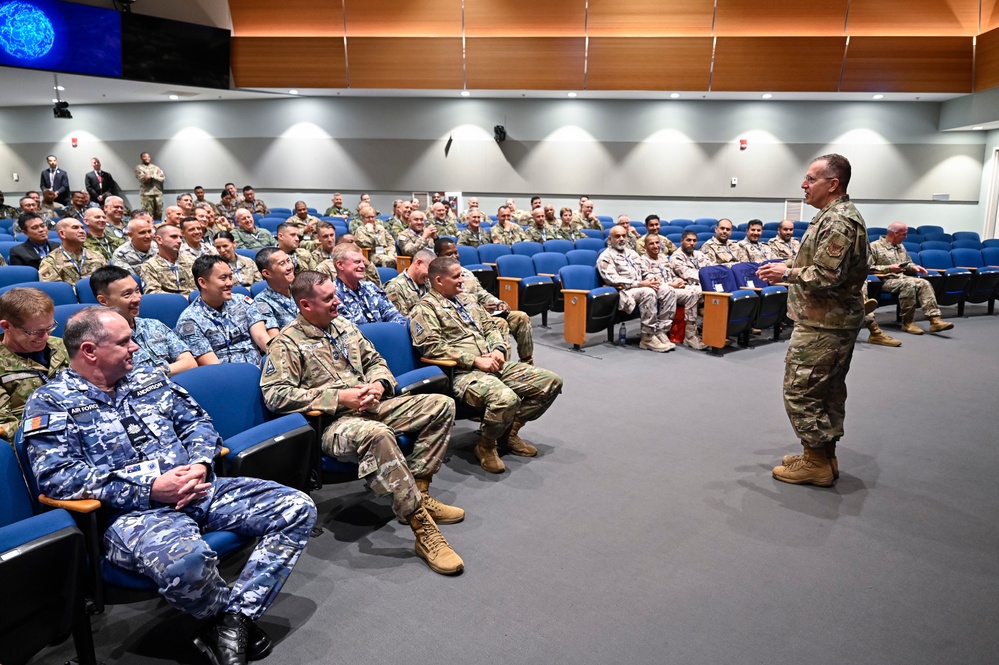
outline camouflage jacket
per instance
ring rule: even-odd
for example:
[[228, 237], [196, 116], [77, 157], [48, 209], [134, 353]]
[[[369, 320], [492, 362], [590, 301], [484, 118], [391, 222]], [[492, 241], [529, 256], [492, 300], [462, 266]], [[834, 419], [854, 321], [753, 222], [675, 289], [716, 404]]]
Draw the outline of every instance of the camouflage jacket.
[[311, 252], [298, 247], [295, 251], [289, 254], [289, 258], [294, 266], [295, 274], [307, 270], [314, 270], [317, 264]]
[[747, 239], [742, 239], [736, 243], [734, 250], [737, 257], [741, 262], [764, 263], [774, 257], [770, 250], [770, 246], [762, 242], [752, 243]]
[[700, 269], [714, 264], [711, 261], [705, 254], [698, 250], [694, 250], [691, 255], [685, 254], [682, 249], [670, 255], [669, 262], [674, 273], [682, 278], [689, 284], [700, 285], [699, 276]]
[[730, 265], [740, 262], [736, 248], [736, 244], [730, 240], [724, 244], [720, 243], [716, 237], [713, 237], [701, 244], [700, 251], [708, 257], [714, 265]]
[[134, 247], [130, 242], [126, 242], [117, 248], [113, 253], [111, 263], [115, 265], [130, 271], [133, 275], [138, 276], [141, 266], [147, 261], [153, 257], [158, 255], [158, 247], [157, 242], [153, 241], [148, 252], [141, 252]]
[[33, 393], [25, 408], [25, 438], [29, 459], [41, 492], [57, 499], [99, 499], [111, 517], [130, 511], [147, 510], [156, 506], [151, 500], [153, 477], [131, 474], [128, 466], [147, 460], [156, 460], [160, 474], [182, 465], [202, 463], [209, 467], [207, 480], [213, 480], [212, 460], [221, 447], [221, 440], [206, 413], [187, 392], [153, 369], [138, 367], [116, 384], [113, 397], [100, 390], [70, 368]]
[[524, 232], [524, 236], [527, 241], [537, 242], [542, 244], [548, 240], [556, 239], [555, 229], [547, 224], [545, 224], [541, 229], [532, 223]]
[[407, 320], [392, 303], [381, 288], [366, 280], [360, 280], [356, 291], [347, 286], [342, 280], [336, 277], [335, 282], [337, 297], [340, 301], [339, 316], [359, 325], [374, 322], [391, 322], [406, 325]]
[[426, 285], [417, 285], [407, 272], [405, 270], [387, 283], [384, 288], [385, 294], [403, 316], [408, 316], [411, 311], [419, 302], [422, 297], [428, 290]]
[[133, 365], [137, 367], [141, 366], [160, 369], [166, 372], [166, 366], [176, 361], [185, 352], [191, 351], [188, 346], [173, 330], [157, 319], [135, 317], [134, 322], [132, 340], [140, 347], [133, 355]]
[[[659, 235], [660, 240], [660, 244], [662, 248], [661, 252], [661, 256], [668, 257], [672, 255], [677, 250], [677, 246], [671, 241], [663, 235]], [[643, 234], [636, 241], [636, 252], [643, 256], [646, 255], [645, 243], [649, 234]]]
[[213, 351], [220, 362], [243, 362], [258, 365], [261, 358], [261, 353], [251, 335], [250, 327], [265, 320], [248, 296], [234, 293], [231, 299], [225, 302], [219, 312], [204, 302], [200, 296], [182, 312], [174, 330], [189, 346], [193, 355], [197, 358]]
[[553, 226], [554, 238], [568, 240], [573, 242], [578, 239], [586, 237], [586, 236], [582, 231], [583, 226], [580, 224], [570, 222], [569, 227], [561, 223]]
[[276, 246], [276, 241], [273, 235], [267, 229], [256, 227], [253, 232], [248, 232], [237, 226], [231, 230], [231, 232], [236, 242], [237, 247], [246, 249], [257, 250], [270, 246]]
[[205, 255], [217, 255], [218, 253], [212, 244], [203, 240], [197, 248], [193, 248], [186, 242], [182, 243], [179, 250], [180, 254], [187, 256], [193, 261], [198, 258]]
[[505, 228], [499, 222], [493, 226], [490, 231], [491, 243], [511, 245], [516, 242], [520, 242], [525, 240], [525, 235], [523, 230], [517, 225], [511, 221], [509, 225]]
[[238, 205], [238, 207], [247, 209], [256, 214], [266, 215], [269, 214], [270, 210], [266, 204], [262, 199], [257, 198], [252, 202], [243, 200]]
[[47, 350], [49, 357], [49, 364], [47, 368], [32, 358], [26, 358], [15, 352], [5, 345], [0, 344], [0, 383], [3, 387], [0, 391], [0, 436], [11, 442], [16, 430], [20, 424], [26, 401], [34, 391], [55, 377], [58, 371], [69, 366], [68, 355], [61, 339], [57, 337], [48, 337]]
[[434, 238], [424, 238], [421, 234], [419, 235], [411, 229], [407, 229], [398, 236], [398, 244], [399, 254], [406, 256], [414, 256], [416, 252], [422, 249], [433, 249], [435, 240]]
[[402, 232], [408, 228], [407, 224], [397, 217], [391, 217], [383, 223], [385, 227], [391, 235], [393, 239], [398, 239], [398, 237]]
[[[881, 279], [891, 279], [904, 276], [907, 272], [897, 273], [890, 273], [888, 268], [892, 265], [911, 262], [911, 258], [903, 245], [893, 245], [883, 237], [870, 244], [869, 271], [885, 275]], [[909, 269], [907, 274], [912, 275], [913, 271]]]
[[498, 305], [503, 301], [485, 289], [479, 280], [474, 276], [472, 272], [462, 267], [463, 289], [463, 293], [469, 296], [478, 304], [483, 307], [494, 305]]
[[339, 404], [339, 391], [362, 384], [383, 381], [387, 383], [383, 399], [391, 396], [396, 382], [384, 360], [354, 324], [342, 317], [336, 317], [325, 331], [313, 325], [300, 315], [271, 341], [261, 377], [261, 389], [265, 403], [270, 410], [283, 414], [316, 410], [335, 416], [346, 414], [350, 410]]
[[254, 297], [253, 302], [264, 321], [266, 329], [282, 329], [298, 316], [298, 309], [290, 295], [286, 296], [275, 291], [268, 285]]
[[[668, 257], [661, 253], [655, 261], [647, 255], [640, 257], [638, 264], [644, 279], [647, 279], [651, 277], [658, 278], [661, 283], [668, 285], [680, 276], [675, 273], [673, 265]], [[694, 286], [697, 286], [696, 281]]]
[[469, 228], [462, 230], [458, 233], [456, 244], [471, 246], [477, 248], [481, 245], [486, 244], [490, 244], [492, 241], [489, 233], [480, 226], [478, 230], [474, 231]]
[[395, 240], [386, 228], [379, 222], [373, 225], [361, 224], [354, 234], [357, 242], [360, 247], [370, 249], [372, 256], [376, 254], [386, 255], [394, 259], [396, 255], [395, 244]]
[[608, 247], [598, 257], [596, 266], [602, 280], [608, 285], [621, 288], [633, 288], [643, 279], [640, 264], [641, 257], [633, 250], [627, 247], [622, 252]]
[[155, 256], [143, 263], [139, 271], [140, 276], [144, 283], [144, 293], [178, 293], [187, 297], [197, 286], [192, 273], [193, 260], [188, 256], [180, 254], [176, 262], [172, 264], [159, 255]]
[[[141, 196], [159, 196], [163, 193], [162, 188], [165, 180], [165, 176], [162, 170], [154, 164], [140, 164], [135, 167], [135, 176], [139, 183], [139, 191]], [[145, 182], [143, 178], [152, 178]]]
[[460, 293], [453, 299], [446, 299], [436, 291], [430, 290], [410, 313], [410, 329], [413, 342], [427, 358], [443, 360], [447, 359], [456, 360], [458, 370], [472, 370], [475, 358], [499, 350], [506, 354], [506, 341], [493, 317], [467, 294]]
[[794, 237], [789, 241], [785, 242], [779, 237], [775, 237], [770, 239], [767, 243], [774, 258], [793, 259], [799, 250], [801, 245], [800, 240]]
[[259, 272], [254, 261], [242, 255], [236, 254], [234, 262], [228, 264], [233, 273], [234, 283], [239, 284], [248, 288], [263, 279]]
[[795, 258], [787, 262], [792, 268], [784, 277], [789, 284], [788, 314], [791, 319], [808, 326], [831, 329], [858, 330], [864, 318], [861, 290], [864, 285], [868, 271], [868, 239], [864, 220], [848, 197], [844, 196], [832, 201], [816, 214], [801, 240], [801, 248]]
[[62, 247], [50, 252], [46, 257], [41, 260], [39, 267], [39, 280], [52, 282], [61, 281], [73, 285], [82, 278], [90, 276], [99, 268], [107, 264], [103, 256], [85, 247], [81, 250], [82, 254], [78, 257], [74, 257]]

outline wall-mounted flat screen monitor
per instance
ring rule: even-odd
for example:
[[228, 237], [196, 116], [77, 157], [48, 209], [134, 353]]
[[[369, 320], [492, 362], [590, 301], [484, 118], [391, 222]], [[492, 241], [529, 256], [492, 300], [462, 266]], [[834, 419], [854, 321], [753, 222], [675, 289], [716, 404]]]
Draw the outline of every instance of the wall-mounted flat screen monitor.
[[58, 72], [73, 73], [112, 77], [120, 77], [122, 72], [121, 49], [121, 33], [119, 13], [113, 10], [51, 0], [0, 0], [0, 65]]
[[156, 83], [223, 89], [229, 89], [230, 69], [230, 31], [222, 29], [125, 12], [121, 15], [123, 78]]

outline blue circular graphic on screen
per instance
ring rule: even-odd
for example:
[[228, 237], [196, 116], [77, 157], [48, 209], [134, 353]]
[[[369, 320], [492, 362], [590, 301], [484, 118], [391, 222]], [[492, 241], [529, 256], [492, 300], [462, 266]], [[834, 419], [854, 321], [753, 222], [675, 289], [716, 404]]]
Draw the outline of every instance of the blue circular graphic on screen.
[[37, 59], [49, 53], [54, 43], [55, 36], [52, 24], [43, 11], [26, 2], [15, 1], [0, 5], [0, 45], [6, 53], [13, 57], [26, 60]]

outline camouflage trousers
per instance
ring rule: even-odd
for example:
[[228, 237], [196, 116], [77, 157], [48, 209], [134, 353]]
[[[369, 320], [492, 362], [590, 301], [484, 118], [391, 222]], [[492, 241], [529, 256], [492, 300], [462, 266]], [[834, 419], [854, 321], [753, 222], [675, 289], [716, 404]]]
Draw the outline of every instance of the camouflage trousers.
[[[208, 497], [179, 511], [171, 507], [158, 507], [143, 511], [127, 513], [115, 519], [104, 534], [108, 559], [117, 566], [152, 578], [162, 596], [170, 605], [199, 619], [214, 617], [222, 612], [238, 612], [253, 620], [259, 618], [273, 602], [306, 545], [317, 516], [316, 506], [308, 495], [274, 482], [251, 478], [216, 478]], [[218, 556], [201, 537], [201, 532], [228, 531], [260, 539], [231, 590], [217, 570]]]
[[154, 220], [162, 220], [163, 208], [163, 200], [162, 195], [140, 195], [140, 208], [150, 214]]
[[819, 329], [795, 323], [787, 351], [783, 391], [785, 408], [796, 435], [806, 447], [820, 447], [827, 443], [838, 441], [844, 432], [845, 406], [847, 395], [846, 380], [859, 330]]
[[395, 269], [397, 265], [396, 256], [385, 254], [376, 254], [372, 249], [370, 256], [370, 261], [377, 267], [387, 267]]
[[[369, 487], [379, 496], [391, 494], [393, 510], [398, 517], [404, 519], [420, 506], [421, 496], [413, 478], [430, 478], [439, 470], [445, 455], [454, 421], [455, 408], [453, 400], [445, 395], [427, 394], [396, 397], [380, 402], [377, 408], [361, 413], [356, 411], [336, 419], [322, 434], [322, 449], [326, 455], [347, 461], [358, 462], [358, 478], [365, 478]], [[396, 432], [410, 432], [417, 433], [414, 449], [408, 464], [396, 441]]]
[[[676, 308], [676, 296], [674, 291], [671, 287], [664, 285], [657, 290], [649, 287], [638, 287], [622, 290], [622, 304], [632, 300], [636, 303], [640, 310], [641, 328], [642, 335], [653, 335], [659, 332], [669, 332], [672, 326], [672, 321]], [[628, 311], [633, 311], [633, 305]]]
[[523, 361], [533, 358], [533, 330], [530, 318], [526, 313], [518, 310], [511, 310], [506, 317], [494, 317], [503, 336], [512, 335], [516, 343], [518, 358]]
[[492, 374], [479, 371], [462, 372], [456, 375], [453, 384], [453, 389], [457, 398], [474, 407], [485, 408], [481, 429], [483, 437], [494, 440], [502, 436], [515, 420], [525, 422], [537, 419], [549, 408], [561, 391], [563, 383], [561, 377], [551, 371], [518, 362], [506, 362], [498, 373]]
[[887, 293], [893, 293], [898, 294], [901, 313], [904, 320], [911, 320], [914, 315], [917, 299], [923, 314], [927, 317], [936, 317], [941, 315], [935, 296], [934, 289], [928, 280], [915, 277], [903, 276], [884, 279], [882, 290]]
[[[682, 306], [685, 308], [684, 317], [686, 322], [696, 322], [697, 316], [697, 310], [702, 294], [700, 287], [693, 285], [673, 289], [676, 300], [676, 307]], [[664, 332], [668, 332], [667, 328]]]

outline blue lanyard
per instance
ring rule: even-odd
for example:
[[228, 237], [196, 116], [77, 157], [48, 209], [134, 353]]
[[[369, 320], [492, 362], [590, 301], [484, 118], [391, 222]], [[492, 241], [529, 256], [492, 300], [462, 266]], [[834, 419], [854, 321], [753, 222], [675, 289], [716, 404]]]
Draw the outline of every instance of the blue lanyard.
[[[230, 320], [225, 312], [225, 303], [223, 303], [223, 308], [222, 312], [218, 312], [204, 302], [199, 295], [197, 302], [201, 304], [208, 318], [215, 324], [217, 328], [224, 332], [227, 352], [231, 347], [232, 338], [231, 331], [229, 326]], [[221, 320], [217, 317], [221, 314]]]
[[473, 317], [458, 299], [450, 300], [450, 301], [458, 312], [460, 318], [467, 323], [469, 323], [477, 331], [481, 333], [480, 329]]
[[339, 354], [352, 372], [363, 381], [364, 377], [363, 373], [354, 366], [350, 359], [349, 353], [349, 349], [345, 348], [340, 342], [338, 338], [334, 338], [331, 334], [324, 329], [321, 329], [321, 331], [334, 347], [336, 354]]
[[235, 261], [229, 265], [236, 278], [242, 284], [241, 268], [237, 257]]
[[85, 250], [81, 250], [81, 258], [79, 262], [76, 261], [65, 249], [66, 248], [61, 248], [61, 251], [76, 269], [79, 275], [82, 277], [82, 271], [83, 265], [85, 258]]

